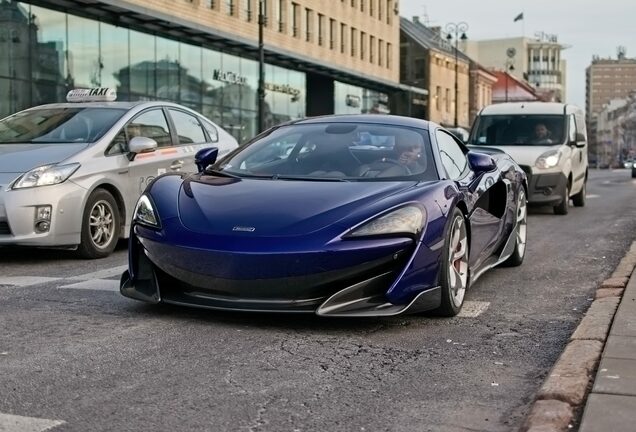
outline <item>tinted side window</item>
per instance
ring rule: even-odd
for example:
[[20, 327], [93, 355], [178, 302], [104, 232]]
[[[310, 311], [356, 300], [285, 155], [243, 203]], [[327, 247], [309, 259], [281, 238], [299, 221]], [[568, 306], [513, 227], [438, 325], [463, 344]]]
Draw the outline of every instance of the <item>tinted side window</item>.
[[218, 142], [218, 131], [216, 127], [211, 123], [204, 120], [202, 120], [203, 125], [205, 129], [210, 137], [211, 142]]
[[467, 166], [467, 159], [460, 145], [448, 134], [442, 131], [436, 131], [436, 136], [443, 166], [450, 179], [456, 180], [460, 178]]
[[180, 144], [194, 144], [206, 142], [205, 135], [198, 119], [192, 115], [178, 110], [168, 109], [173, 120]]

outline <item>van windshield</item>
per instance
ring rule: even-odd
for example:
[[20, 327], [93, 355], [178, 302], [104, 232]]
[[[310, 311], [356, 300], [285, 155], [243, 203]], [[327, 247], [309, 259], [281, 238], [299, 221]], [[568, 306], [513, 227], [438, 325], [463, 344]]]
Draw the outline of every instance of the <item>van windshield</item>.
[[470, 136], [469, 143], [475, 145], [495, 145], [499, 146], [516, 145], [548, 145], [564, 143], [565, 116], [561, 115], [484, 115], [478, 117]]

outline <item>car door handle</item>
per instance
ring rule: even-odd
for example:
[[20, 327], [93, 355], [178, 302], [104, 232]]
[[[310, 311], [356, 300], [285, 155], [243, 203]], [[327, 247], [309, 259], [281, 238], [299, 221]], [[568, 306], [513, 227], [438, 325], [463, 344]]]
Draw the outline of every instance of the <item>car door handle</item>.
[[178, 170], [182, 168], [184, 164], [184, 161], [182, 160], [176, 160], [178, 161], [174, 161], [170, 166], [170, 169], [173, 170]]

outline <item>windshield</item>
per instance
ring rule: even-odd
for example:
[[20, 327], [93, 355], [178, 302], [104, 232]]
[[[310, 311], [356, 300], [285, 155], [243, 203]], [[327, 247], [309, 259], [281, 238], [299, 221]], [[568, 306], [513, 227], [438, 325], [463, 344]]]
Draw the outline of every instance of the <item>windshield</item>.
[[291, 179], [313, 181], [384, 181], [388, 179], [401, 180], [432, 180], [437, 178], [427, 131], [395, 126], [358, 123], [323, 123], [284, 126], [274, 130], [267, 135], [246, 145], [213, 166], [211, 170], [227, 175], [245, 178]]
[[479, 145], [547, 145], [564, 143], [564, 129], [566, 124], [564, 115], [484, 115], [479, 117], [470, 137], [470, 144]]
[[0, 144], [25, 143], [41, 143], [45, 144], [66, 143], [93, 143], [103, 136], [126, 111], [125, 109], [109, 108], [77, 108], [50, 108], [36, 109], [19, 112], [0, 121]]

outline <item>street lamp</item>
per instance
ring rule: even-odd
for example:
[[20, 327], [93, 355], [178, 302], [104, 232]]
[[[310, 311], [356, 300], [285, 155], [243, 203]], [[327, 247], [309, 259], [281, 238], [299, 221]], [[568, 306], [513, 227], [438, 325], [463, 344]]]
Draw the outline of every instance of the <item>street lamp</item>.
[[454, 123], [454, 127], [458, 127], [458, 104], [459, 106], [458, 97], [458, 44], [459, 40], [465, 41], [467, 39], [466, 32], [468, 29], [468, 24], [465, 22], [460, 22], [458, 23], [448, 23], [446, 26], [447, 40], [450, 42], [454, 37], [455, 43], [455, 81], [454, 85], [455, 95], [455, 104]]
[[264, 8], [265, 4], [265, 0], [258, 0], [259, 4], [258, 15], [258, 46], [259, 68], [258, 91], [257, 89], [258, 101], [258, 133], [263, 132], [265, 128], [265, 75], [264, 52], [263, 32], [265, 23], [265, 13]]

